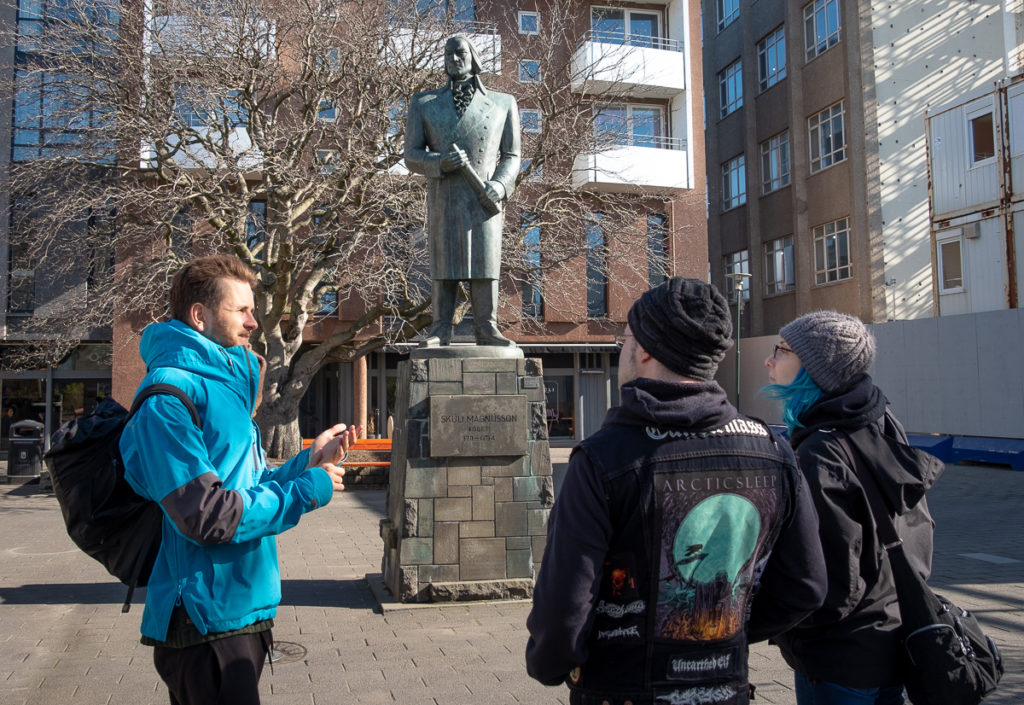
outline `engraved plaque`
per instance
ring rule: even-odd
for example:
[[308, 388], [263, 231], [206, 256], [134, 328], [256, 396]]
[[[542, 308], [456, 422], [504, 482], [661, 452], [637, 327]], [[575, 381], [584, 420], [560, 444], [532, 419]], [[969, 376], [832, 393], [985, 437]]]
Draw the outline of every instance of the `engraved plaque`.
[[435, 457], [522, 456], [526, 454], [529, 417], [527, 397], [522, 395], [435, 395], [430, 397], [430, 456]]

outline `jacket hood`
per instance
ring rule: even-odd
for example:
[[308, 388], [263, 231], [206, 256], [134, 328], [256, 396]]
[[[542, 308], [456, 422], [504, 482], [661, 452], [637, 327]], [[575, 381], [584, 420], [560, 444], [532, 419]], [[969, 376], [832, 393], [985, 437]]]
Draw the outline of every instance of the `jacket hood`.
[[817, 431], [841, 431], [849, 435], [849, 440], [876, 482], [888, 507], [892, 512], [901, 514], [916, 506], [945, 469], [944, 463], [930, 454], [907, 444], [905, 435], [895, 419], [887, 411], [887, 400], [868, 375], [864, 374], [855, 379], [854, 383], [843, 391], [825, 396], [798, 418], [806, 426], [795, 430], [792, 435], [794, 448], [806, 441]]
[[717, 382], [683, 383], [673, 383], [644, 378], [639, 378], [622, 385], [620, 405], [610, 409], [603, 425], [615, 424], [638, 426], [656, 425], [660, 428], [682, 428], [690, 432], [699, 432], [719, 428], [738, 417], [738, 412], [729, 402], [725, 392]]
[[863, 374], [855, 378], [851, 385], [840, 391], [825, 395], [799, 416], [798, 421], [803, 425], [792, 432], [793, 441], [796, 446], [807, 436], [818, 430], [842, 430], [850, 433], [877, 421], [884, 415], [887, 402], [882, 392], [873, 382], [869, 375]]
[[259, 382], [258, 363], [254, 355], [243, 346], [224, 347], [211, 340], [181, 321], [175, 319], [170, 321], [151, 324], [143, 332], [140, 344], [140, 353], [149, 373], [158, 368], [181, 369], [230, 386], [246, 399], [248, 406], [252, 408]]

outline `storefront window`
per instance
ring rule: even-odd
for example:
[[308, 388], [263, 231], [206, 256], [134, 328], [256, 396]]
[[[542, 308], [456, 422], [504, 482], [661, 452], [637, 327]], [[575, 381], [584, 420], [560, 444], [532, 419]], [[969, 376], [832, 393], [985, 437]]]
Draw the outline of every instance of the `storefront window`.
[[549, 438], [575, 438], [575, 423], [574, 404], [575, 396], [573, 375], [545, 374], [544, 380], [546, 409]]

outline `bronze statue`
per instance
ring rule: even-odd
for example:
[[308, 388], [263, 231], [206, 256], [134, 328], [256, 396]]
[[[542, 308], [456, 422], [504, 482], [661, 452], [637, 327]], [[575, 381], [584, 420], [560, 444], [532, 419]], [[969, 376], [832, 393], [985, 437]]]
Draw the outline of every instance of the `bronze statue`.
[[433, 284], [433, 322], [423, 346], [449, 345], [452, 339], [454, 314], [459, 281], [468, 281], [477, 345], [513, 346], [513, 342], [500, 335], [497, 325], [497, 304], [504, 202], [512, 195], [520, 168], [520, 136], [518, 107], [512, 95], [487, 90], [478, 77], [482, 70], [478, 52], [467, 37], [459, 34], [448, 39], [445, 46], [445, 68], [450, 80], [444, 87], [414, 94], [409, 105], [404, 154], [409, 171], [425, 175], [428, 180], [428, 209], [427, 228]]

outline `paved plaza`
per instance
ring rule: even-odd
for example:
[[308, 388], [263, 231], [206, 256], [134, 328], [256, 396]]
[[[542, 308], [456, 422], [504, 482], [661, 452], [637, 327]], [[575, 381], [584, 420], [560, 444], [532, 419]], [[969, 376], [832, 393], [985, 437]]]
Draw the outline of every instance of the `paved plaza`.
[[[306, 516], [300, 526], [279, 537], [284, 599], [275, 624], [279, 660], [263, 675], [262, 688], [266, 705], [357, 703], [419, 705], [567, 704], [567, 689], [542, 687], [526, 676], [523, 663], [528, 602], [416, 606], [378, 603], [370, 586], [380, 569], [382, 548], [377, 525], [384, 512], [386, 494], [377, 490], [343, 493], [327, 507]], [[0, 705], [167, 704], [167, 695], [152, 667], [151, 650], [137, 642], [143, 598], [139, 593], [129, 614], [119, 612], [126, 591], [66, 538], [56, 500], [36, 484], [0, 486]], [[937, 527], [933, 586], [975, 612], [1003, 649], [1008, 671], [999, 692], [986, 702], [995, 705], [1024, 704], [1024, 472], [981, 466], [952, 466], [929, 496]], [[790, 672], [773, 647], [758, 644], [751, 653], [751, 680], [757, 685], [757, 703], [794, 705]], [[567, 449], [552, 449], [555, 463], [565, 463]]]

